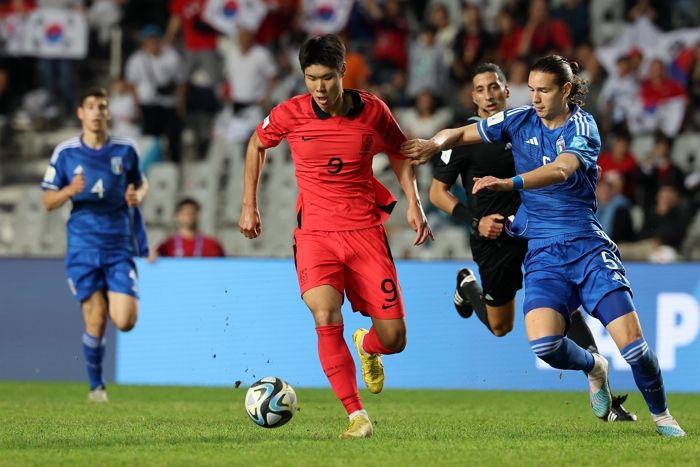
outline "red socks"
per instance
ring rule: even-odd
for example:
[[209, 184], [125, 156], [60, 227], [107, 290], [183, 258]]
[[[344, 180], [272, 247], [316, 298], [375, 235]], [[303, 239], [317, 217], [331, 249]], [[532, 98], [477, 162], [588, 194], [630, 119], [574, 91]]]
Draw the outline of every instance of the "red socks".
[[382, 345], [375, 331], [375, 328], [372, 326], [369, 330], [368, 334], [366, 334], [363, 340], [362, 345], [363, 350], [369, 354], [379, 354], [386, 355], [393, 354], [397, 353], [397, 352]]
[[340, 324], [321, 326], [316, 328], [318, 339], [318, 352], [322, 368], [329, 381], [335, 395], [343, 404], [348, 414], [363, 408], [359, 395], [357, 386], [355, 365], [344, 338], [343, 333], [344, 326]]

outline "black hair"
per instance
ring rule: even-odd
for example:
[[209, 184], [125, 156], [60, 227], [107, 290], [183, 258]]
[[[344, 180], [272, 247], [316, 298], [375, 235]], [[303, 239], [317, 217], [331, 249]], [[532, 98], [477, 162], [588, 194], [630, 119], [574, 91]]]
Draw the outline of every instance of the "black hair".
[[189, 205], [194, 207], [198, 213], [201, 209], [201, 206], [199, 202], [193, 198], [189, 197], [188, 197], [181, 199], [177, 204], [175, 210], [176, 214], [178, 212], [184, 207]]
[[473, 70], [471, 74], [471, 81], [478, 75], [484, 73], [496, 73], [499, 79], [503, 85], [507, 84], [506, 76], [500, 66], [494, 63], [490, 62], [485, 62], [476, 66]]
[[304, 42], [299, 52], [299, 60], [302, 71], [306, 70], [306, 68], [312, 65], [322, 65], [333, 69], [339, 72], [342, 70], [345, 60], [346, 47], [340, 37], [334, 34], [327, 34], [322, 36], [311, 37]]
[[556, 84], [561, 87], [568, 82], [572, 85], [570, 93], [567, 99], [568, 102], [582, 106], [584, 98], [588, 91], [587, 82], [578, 75], [579, 69], [578, 63], [574, 61], [570, 61], [563, 57], [558, 55], [549, 55], [538, 59], [531, 68], [530, 71], [538, 71], [554, 75]]
[[79, 107], [82, 107], [85, 102], [89, 97], [93, 97], [105, 99], [109, 99], [109, 95], [106, 89], [101, 87], [90, 87], [84, 92], [80, 96], [79, 103]]

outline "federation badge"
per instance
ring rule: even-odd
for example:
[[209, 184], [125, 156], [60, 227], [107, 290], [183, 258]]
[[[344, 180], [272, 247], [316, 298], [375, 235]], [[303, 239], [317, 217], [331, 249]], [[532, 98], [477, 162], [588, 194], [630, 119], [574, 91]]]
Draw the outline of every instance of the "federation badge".
[[122, 157], [112, 157], [111, 160], [111, 166], [112, 172], [116, 175], [121, 175], [123, 172], [123, 164]]
[[364, 134], [362, 137], [362, 143], [360, 151], [361, 153], [365, 153], [369, 152], [372, 146], [373, 142], [373, 138], [372, 134]]
[[557, 155], [564, 151], [564, 150], [566, 146], [563, 136], [561, 136], [557, 139], [556, 144], [556, 149]]

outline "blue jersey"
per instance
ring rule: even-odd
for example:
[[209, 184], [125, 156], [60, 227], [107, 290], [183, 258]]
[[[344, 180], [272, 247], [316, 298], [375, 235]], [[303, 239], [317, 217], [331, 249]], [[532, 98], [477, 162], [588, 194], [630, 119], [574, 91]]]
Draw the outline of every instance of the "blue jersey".
[[125, 195], [128, 184], [133, 184], [137, 187], [144, 181], [139, 166], [139, 158], [135, 144], [131, 139], [111, 136], [100, 149], [92, 149], [84, 144], [81, 137], [75, 137], [61, 143], [55, 149], [41, 185], [44, 190], [59, 190], [68, 185], [76, 174], [82, 172], [85, 177], [85, 190], [72, 198], [73, 207], [67, 224], [68, 250], [121, 250], [137, 256], [137, 236], [140, 226], [134, 224], [134, 213], [127, 205]]
[[592, 116], [575, 105], [570, 105], [571, 115], [562, 126], [551, 130], [545, 127], [532, 106], [523, 106], [500, 112], [477, 124], [478, 132], [485, 143], [511, 142], [517, 174], [528, 172], [555, 160], [558, 155], [563, 152], [574, 154], [579, 159], [581, 167], [564, 182], [537, 189], [521, 191], [521, 206], [511, 228], [514, 234], [529, 239], [541, 239], [576, 233], [601, 232], [602, 228], [595, 215], [597, 207], [595, 192], [597, 177], [597, 159], [601, 145], [599, 132]]

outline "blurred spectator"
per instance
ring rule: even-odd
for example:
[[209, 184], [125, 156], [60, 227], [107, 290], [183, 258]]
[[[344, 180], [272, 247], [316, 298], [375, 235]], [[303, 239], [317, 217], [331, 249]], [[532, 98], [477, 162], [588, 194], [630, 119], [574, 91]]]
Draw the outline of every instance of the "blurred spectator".
[[448, 7], [443, 3], [436, 3], [431, 6], [428, 24], [434, 27], [436, 31], [435, 36], [435, 41], [446, 53], [445, 58], [447, 63], [451, 64], [454, 58], [453, 52], [451, 48], [457, 33], [456, 27], [452, 24]]
[[462, 24], [453, 44], [453, 50], [454, 58], [452, 66], [452, 77], [460, 85], [470, 80], [470, 69], [480, 61], [481, 61], [487, 49], [491, 46], [492, 40], [491, 34], [483, 28], [479, 7], [464, 2], [462, 13]]
[[671, 139], [662, 132], [658, 131], [655, 136], [654, 146], [651, 152], [640, 164], [640, 174], [638, 196], [638, 203], [643, 207], [644, 211], [648, 211], [654, 203], [657, 198], [657, 193], [660, 187], [666, 185], [670, 185], [681, 191], [683, 190], [685, 176], [682, 170], [672, 162], [671, 156], [672, 144]]
[[639, 241], [628, 243], [622, 241], [619, 245], [621, 254], [624, 260], [632, 260], [662, 262], [674, 262], [677, 258], [677, 253], [682, 243], [691, 219], [691, 215], [677, 188], [670, 185], [662, 185], [658, 191], [654, 208], [645, 213], [643, 226], [639, 236]]
[[18, 97], [10, 92], [10, 78], [8, 72], [4, 68], [0, 68], [0, 144], [6, 145], [9, 141], [11, 130], [10, 122], [13, 114], [19, 104], [17, 99]]
[[631, 203], [621, 192], [623, 184], [623, 181], [618, 172], [607, 172], [601, 176], [596, 188], [596, 195], [598, 206], [596, 214], [604, 230], [615, 243], [631, 241], [635, 240], [635, 235], [632, 222], [630, 209]]
[[603, 87], [605, 72], [597, 58], [594, 50], [589, 42], [584, 42], [576, 46], [573, 59], [579, 64], [579, 76], [587, 82], [588, 92], [584, 97], [582, 105], [598, 122], [601, 116], [597, 108], [597, 103]]
[[136, 139], [141, 136], [141, 131], [137, 123], [140, 117], [139, 110], [138, 101], [133, 88], [126, 79], [120, 77], [113, 81], [109, 98], [112, 128], [114, 134], [121, 136], [126, 136]]
[[439, 106], [439, 103], [435, 96], [428, 90], [423, 90], [418, 94], [414, 107], [403, 111], [397, 114], [401, 127], [406, 134], [408, 138], [430, 138], [438, 131], [446, 127], [452, 119], [452, 111], [448, 108]]
[[[42, 87], [48, 90], [56, 101], [61, 103], [63, 112], [68, 115], [72, 115], [75, 107], [76, 94], [75, 71], [75, 60], [57, 57], [58, 58], [40, 58], [37, 62], [38, 69], [41, 77]], [[83, 14], [84, 10], [83, 0], [37, 0], [37, 8], [64, 10], [75, 10]]]
[[175, 219], [177, 227], [177, 233], [160, 243], [157, 248], [151, 250], [149, 261], [153, 261], [160, 257], [224, 257], [225, 253], [221, 244], [216, 238], [204, 235], [199, 229], [199, 220], [200, 204], [194, 198], [184, 198], [178, 202], [175, 212]]
[[659, 129], [669, 136], [676, 136], [680, 130], [685, 113], [686, 101], [686, 95], [684, 87], [679, 83], [668, 76], [665, 63], [659, 57], [651, 60], [647, 78], [641, 81], [639, 97], [637, 101], [637, 107], [642, 106], [641, 110], [632, 115], [633, 120], [628, 123], [633, 133], [652, 132]]
[[386, 0], [382, 5], [376, 0], [362, 0], [366, 11], [370, 17], [374, 35], [374, 45], [372, 49], [372, 82], [380, 84], [391, 83], [395, 78], [395, 74], [406, 72], [408, 59], [408, 48], [409, 26], [405, 16], [402, 4], [397, 0]]
[[163, 41], [164, 45], [171, 45], [179, 31], [182, 30], [184, 46], [184, 65], [183, 70], [186, 81], [191, 81], [193, 74], [200, 68], [204, 70], [210, 80], [211, 86], [218, 94], [223, 83], [222, 61], [217, 51], [218, 32], [201, 18], [206, 0], [170, 0], [169, 6], [171, 15]]
[[445, 52], [442, 46], [435, 41], [436, 28], [431, 25], [424, 25], [415, 41], [410, 46], [407, 93], [408, 97], [415, 97], [422, 91], [426, 89], [441, 97], [445, 97], [448, 68], [445, 59]]
[[571, 56], [572, 50], [572, 43], [571, 34], [568, 25], [559, 19], [550, 18], [550, 13], [548, 4], [546, 0], [531, 0], [529, 7], [528, 19], [524, 28], [522, 37], [519, 46], [519, 56], [524, 57], [539, 56], [554, 52], [566, 57]]
[[528, 85], [529, 67], [525, 61], [518, 59], [511, 63], [508, 69], [508, 88], [509, 90], [508, 105], [512, 108], [531, 104], [530, 90]]
[[562, 0], [559, 6], [552, 12], [552, 16], [566, 23], [571, 33], [571, 37], [575, 45], [590, 41], [590, 16], [589, 12], [590, 6], [588, 1], [576, 0]]
[[[352, 42], [346, 42], [346, 47], [347, 51], [346, 56], [346, 67], [345, 74], [343, 77], [343, 89], [366, 89], [370, 73], [369, 66], [363, 55], [353, 48]], [[297, 72], [292, 74], [296, 76]]]
[[598, 159], [598, 164], [601, 168], [601, 178], [615, 173], [621, 180], [621, 191], [631, 202], [635, 202], [639, 173], [639, 168], [635, 157], [630, 150], [631, 137], [628, 131], [622, 128], [612, 134], [612, 144], [610, 149], [601, 153]]
[[497, 18], [498, 31], [497, 52], [497, 57], [502, 64], [507, 64], [516, 59], [520, 49], [520, 43], [524, 29], [518, 25], [510, 9], [502, 9]]
[[127, 2], [127, 0], [93, 0], [87, 12], [87, 19], [90, 26], [96, 33], [97, 42], [101, 46], [105, 46], [108, 42], [110, 38], [110, 34], [113, 28], [118, 25], [122, 17], [121, 6]]
[[162, 29], [155, 25], [148, 25], [141, 30], [142, 47], [131, 55], [126, 62], [125, 78], [134, 89], [139, 104], [142, 117], [142, 131], [144, 135], [167, 136], [170, 156], [173, 161], [179, 162], [181, 158], [181, 140], [182, 120], [185, 110], [185, 78], [182, 59], [174, 49], [162, 43]]
[[450, 125], [452, 127], [457, 127], [465, 125], [469, 118], [473, 116], [477, 110], [473, 100], [472, 94], [473, 86], [470, 79], [469, 81], [462, 85], [457, 92], [457, 99], [451, 99], [449, 103], [451, 107], [453, 115], [452, 121]]
[[685, 128], [691, 131], [700, 131], [700, 42], [694, 48], [692, 62], [689, 68], [686, 87], [688, 98], [688, 106], [685, 121]]
[[604, 83], [597, 102], [600, 113], [603, 117], [601, 123], [601, 129], [604, 134], [626, 125], [629, 118], [631, 118], [630, 110], [638, 98], [639, 90], [639, 83], [632, 67], [632, 57], [627, 55], [617, 57], [615, 73], [608, 76]]
[[276, 82], [277, 68], [274, 58], [268, 49], [253, 42], [254, 32], [242, 27], [238, 31], [238, 43], [230, 43], [224, 51], [225, 67], [230, 93], [230, 99], [234, 117], [233, 124], [236, 128], [235, 132], [236, 136], [229, 139], [233, 141], [243, 141], [248, 139], [255, 126], [263, 119], [265, 110], [267, 110], [270, 94]]

